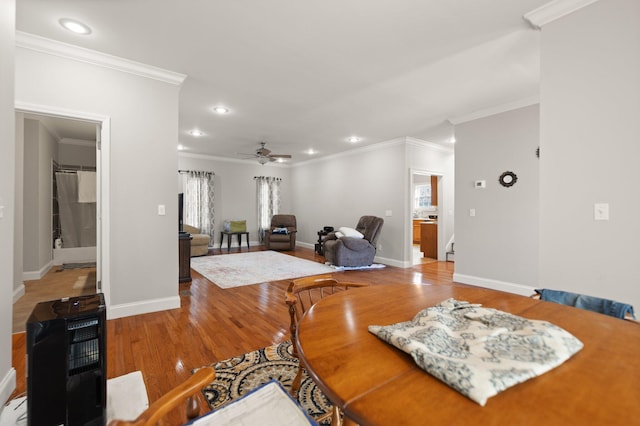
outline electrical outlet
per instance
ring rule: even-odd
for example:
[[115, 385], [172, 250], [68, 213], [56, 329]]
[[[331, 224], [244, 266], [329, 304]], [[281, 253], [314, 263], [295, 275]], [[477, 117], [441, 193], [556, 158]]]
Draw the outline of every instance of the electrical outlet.
[[473, 208], [469, 210], [469, 216], [474, 217], [475, 217], [476, 213], [476, 210]]

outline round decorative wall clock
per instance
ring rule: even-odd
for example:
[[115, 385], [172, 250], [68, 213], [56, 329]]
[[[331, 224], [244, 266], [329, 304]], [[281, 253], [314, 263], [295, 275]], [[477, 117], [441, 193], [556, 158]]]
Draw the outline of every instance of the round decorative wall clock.
[[510, 187], [514, 185], [517, 181], [517, 176], [514, 172], [510, 171], [506, 171], [500, 175], [499, 179], [498, 179], [500, 184], [505, 187]]

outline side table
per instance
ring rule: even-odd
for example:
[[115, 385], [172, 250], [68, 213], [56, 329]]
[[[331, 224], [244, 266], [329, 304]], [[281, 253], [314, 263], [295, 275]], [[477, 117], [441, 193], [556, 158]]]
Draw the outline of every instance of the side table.
[[223, 231], [221, 232], [220, 245], [220, 249], [222, 249], [223, 242], [225, 234], [227, 237], [227, 247], [230, 251], [232, 235], [237, 235], [238, 243], [238, 247], [241, 248], [241, 245], [242, 235], [246, 235], [247, 248], [249, 248], [249, 232], [232, 232]]
[[318, 240], [316, 244], [315, 245], [315, 250], [317, 254], [323, 256], [324, 254], [324, 248], [323, 250], [324, 241], [329, 233], [329, 232], [322, 230], [317, 232], [318, 236]]

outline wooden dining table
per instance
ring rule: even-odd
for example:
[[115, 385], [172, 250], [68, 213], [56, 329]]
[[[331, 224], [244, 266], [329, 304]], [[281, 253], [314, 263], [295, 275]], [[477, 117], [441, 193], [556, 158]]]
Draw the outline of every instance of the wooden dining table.
[[[481, 288], [458, 285], [383, 284], [368, 287], [352, 289], [322, 299], [307, 311], [299, 323], [296, 341], [301, 362], [318, 386], [333, 403], [338, 405], [349, 418], [362, 425], [585, 425], [640, 424], [640, 324], [593, 312], [513, 294]], [[410, 355], [383, 341], [368, 331], [368, 325], [388, 325], [410, 320], [422, 309], [435, 305], [449, 298], [476, 303], [530, 319], [545, 320], [563, 328], [584, 343], [583, 349], [551, 371], [507, 389], [488, 400], [484, 407], [459, 393], [417, 366]]]

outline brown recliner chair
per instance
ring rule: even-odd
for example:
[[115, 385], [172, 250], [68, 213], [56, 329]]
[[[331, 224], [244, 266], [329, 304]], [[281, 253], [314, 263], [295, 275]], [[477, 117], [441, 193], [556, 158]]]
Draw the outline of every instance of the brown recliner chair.
[[358, 222], [355, 230], [363, 234], [363, 238], [347, 236], [337, 237], [334, 232], [330, 233], [326, 238], [324, 242], [324, 255], [327, 262], [336, 266], [345, 266], [349, 267], [370, 266], [373, 262], [376, 251], [376, 243], [380, 233], [384, 220], [381, 218], [373, 216], [362, 216]]
[[267, 250], [295, 250], [296, 240], [297, 224], [295, 215], [281, 214], [272, 216], [270, 229], [265, 230], [264, 243]]

